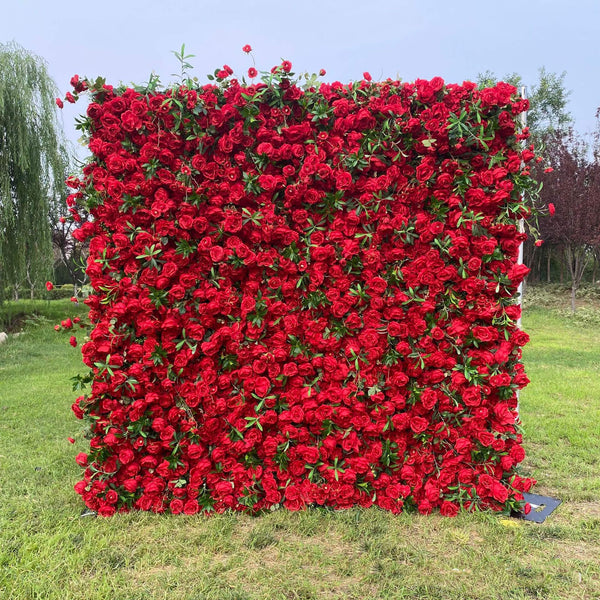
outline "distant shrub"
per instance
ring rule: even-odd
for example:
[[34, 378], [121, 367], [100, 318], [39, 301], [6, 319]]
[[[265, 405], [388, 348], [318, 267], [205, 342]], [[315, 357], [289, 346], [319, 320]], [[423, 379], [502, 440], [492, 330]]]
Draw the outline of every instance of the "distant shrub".
[[50, 291], [45, 290], [44, 293], [45, 297], [50, 300], [56, 300], [70, 298], [73, 296], [74, 289], [72, 284], [63, 284], [65, 285], [56, 286]]

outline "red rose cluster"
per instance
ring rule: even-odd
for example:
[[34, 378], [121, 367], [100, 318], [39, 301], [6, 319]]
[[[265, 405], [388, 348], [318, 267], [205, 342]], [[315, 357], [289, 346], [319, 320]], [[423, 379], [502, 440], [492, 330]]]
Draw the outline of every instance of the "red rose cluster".
[[194, 89], [113, 88], [101, 82], [75, 82], [92, 96], [83, 124], [92, 155], [67, 202], [74, 218], [83, 220], [76, 236], [90, 243], [87, 271], [95, 292], [87, 299], [93, 330], [82, 350], [92, 388], [72, 409], [91, 423], [90, 451], [76, 457], [85, 474], [75, 487], [88, 507], [103, 515], [135, 509], [188, 514], [229, 509], [255, 511], [280, 505], [294, 511], [313, 504], [340, 508], [375, 505], [396, 513], [407, 507], [453, 515], [460, 509], [515, 509], [533, 481], [519, 477], [515, 469], [524, 456], [517, 412], [517, 390], [528, 382], [519, 357], [528, 337], [515, 325], [520, 314], [516, 290], [528, 269], [516, 263], [522, 235], [517, 222], [530, 213], [525, 192], [534, 186], [525, 167], [535, 154], [522, 148], [517, 116], [528, 106], [507, 83], [480, 90], [474, 84], [450, 85], [437, 78], [430, 81], [332, 83], [304, 89], [290, 77], [287, 63], [254, 86], [231, 80]]

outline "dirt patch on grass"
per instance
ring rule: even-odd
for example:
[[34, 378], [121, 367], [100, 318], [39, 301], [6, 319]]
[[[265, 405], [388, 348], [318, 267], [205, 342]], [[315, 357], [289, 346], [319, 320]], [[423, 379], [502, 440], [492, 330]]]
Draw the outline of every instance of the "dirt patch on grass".
[[[267, 532], [273, 539], [273, 543], [265, 547], [245, 551], [242, 560], [223, 574], [230, 583], [244, 581], [245, 589], [259, 591], [266, 583], [272, 591], [296, 599], [300, 598], [324, 600], [362, 598], [364, 590], [359, 595], [355, 595], [362, 587], [360, 578], [354, 573], [361, 570], [352, 566], [361, 558], [361, 552], [355, 544], [345, 541], [339, 533], [332, 531], [306, 536], [278, 529]], [[249, 530], [247, 539], [255, 539], [255, 532]]]
[[558, 507], [556, 514], [557, 520], [563, 523], [573, 523], [574, 520], [579, 520], [600, 519], [600, 501], [580, 501], [576, 502], [566, 501]]
[[569, 502], [566, 506], [570, 509], [573, 514], [577, 514], [583, 518], [595, 518], [600, 519], [600, 501], [591, 501], [587, 502]]
[[598, 544], [588, 543], [590, 542], [560, 540], [555, 543], [555, 555], [563, 562], [567, 563], [574, 560], [585, 562], [591, 562], [596, 563], [598, 555]]
[[178, 569], [173, 565], [156, 565], [138, 570], [136, 569], [131, 571], [131, 577], [140, 581], [156, 580], [157, 579], [161, 580], [173, 574]]

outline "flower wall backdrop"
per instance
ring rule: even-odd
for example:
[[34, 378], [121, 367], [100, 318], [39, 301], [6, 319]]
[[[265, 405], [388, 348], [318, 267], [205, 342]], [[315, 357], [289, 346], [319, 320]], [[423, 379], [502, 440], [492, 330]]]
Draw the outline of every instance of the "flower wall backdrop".
[[518, 264], [519, 220], [531, 214], [528, 194], [536, 189], [527, 165], [535, 157], [518, 122], [527, 104], [508, 83], [481, 90], [471, 83], [447, 84], [440, 78], [405, 83], [365, 79], [348, 85], [319, 83], [313, 77], [302, 86], [286, 60], [255, 84], [236, 81], [227, 66], [215, 73], [215, 84], [119, 88], [74, 77], [72, 101], [85, 91], [91, 100], [80, 126], [87, 135], [91, 156], [68, 199], [72, 218], [82, 221], [76, 237], [89, 241], [88, 273], [94, 290], [88, 301], [93, 329], [81, 352], [90, 372], [79, 382], [92, 384], [72, 409], [91, 425], [90, 451], [77, 457], [85, 472], [76, 489], [89, 507], [104, 516], [131, 509], [192, 513], [230, 509], [255, 511], [280, 505], [292, 510], [315, 504], [340, 508], [376, 505], [396, 513], [411, 505], [424, 514], [437, 507], [447, 516], [460, 509], [514, 510], [533, 482], [515, 472], [524, 455], [517, 413], [517, 390], [528, 382], [519, 358], [528, 336], [515, 325], [520, 314], [516, 289], [529, 269]]

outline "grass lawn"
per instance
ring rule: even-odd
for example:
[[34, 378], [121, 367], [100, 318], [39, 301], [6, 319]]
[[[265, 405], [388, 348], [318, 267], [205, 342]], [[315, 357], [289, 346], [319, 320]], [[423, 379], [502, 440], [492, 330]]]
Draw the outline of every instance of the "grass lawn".
[[[135, 513], [106, 519], [80, 516], [84, 507], [72, 488], [80, 471], [73, 458], [87, 447], [79, 422], [71, 415], [70, 406], [76, 394], [70, 391], [69, 377], [83, 370], [78, 350], [68, 345], [68, 334], [54, 332], [51, 324], [78, 309], [67, 302], [42, 303], [38, 309], [55, 320], [28, 324], [25, 333], [0, 346], [0, 596], [3, 600], [30, 599], [132, 600], [161, 599], [177, 600], [380, 599], [600, 599], [600, 325], [592, 319], [568, 319], [554, 308], [529, 305], [522, 323], [533, 339], [525, 350], [525, 363], [532, 382], [521, 396], [521, 411], [526, 433], [526, 473], [539, 481], [533, 492], [557, 496], [565, 501], [543, 525], [486, 514], [460, 514], [457, 518], [411, 515], [394, 516], [377, 509], [340, 511], [275, 512], [255, 518], [237, 514], [185, 517]], [[68, 444], [67, 436], [76, 437], [76, 445]]]

